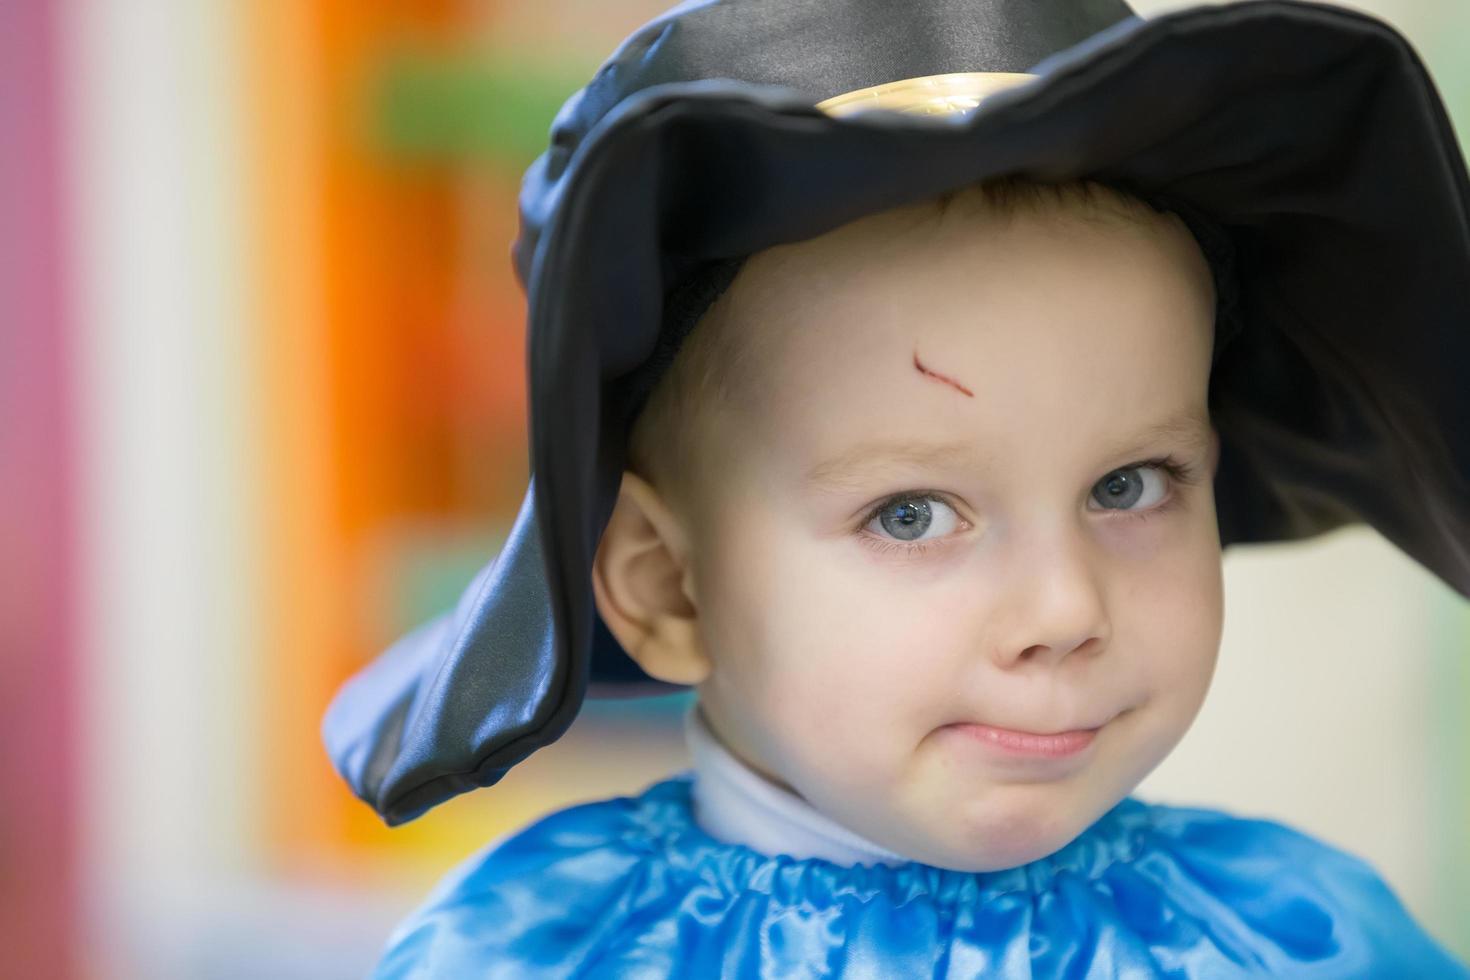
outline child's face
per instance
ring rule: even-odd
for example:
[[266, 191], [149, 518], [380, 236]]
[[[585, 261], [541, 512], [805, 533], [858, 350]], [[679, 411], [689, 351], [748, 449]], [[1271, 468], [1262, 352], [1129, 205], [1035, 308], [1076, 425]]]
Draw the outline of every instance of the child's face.
[[[723, 300], [729, 328], [751, 334], [740, 408], [710, 425], [711, 453], [683, 515], [698, 641], [713, 667], [698, 689], [709, 723], [737, 755], [850, 828], [905, 856], [945, 867], [982, 871], [1017, 865], [1059, 849], [1131, 790], [1175, 746], [1197, 713], [1214, 668], [1222, 620], [1220, 550], [1212, 490], [1215, 445], [1206, 407], [1214, 301], [1208, 268], [1182, 223], [1162, 217], [1145, 227], [1066, 214], [935, 218], [932, 209], [875, 215], [817, 239], [754, 256]], [[1043, 734], [1096, 728], [1086, 747], [1061, 757], [1013, 754], [988, 743], [979, 725]], [[1129, 466], [1162, 457], [1188, 469], [1192, 482], [1177, 481], [1164, 468]]]

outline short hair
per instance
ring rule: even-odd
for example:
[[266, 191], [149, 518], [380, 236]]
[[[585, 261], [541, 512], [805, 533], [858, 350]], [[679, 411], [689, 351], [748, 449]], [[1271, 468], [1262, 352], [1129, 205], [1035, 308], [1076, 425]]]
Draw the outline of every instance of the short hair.
[[[714, 263], [670, 293], [661, 340], [662, 360], [645, 402], [634, 419], [629, 435], [627, 468], [669, 495], [679, 497], [688, 492], [704, 429], [716, 414], [733, 408], [754, 353], [754, 339], [733, 328], [723, 296], [743, 267], [743, 258]], [[1228, 235], [1207, 218], [1182, 203], [1145, 199], [1110, 185], [1086, 179], [1049, 183], [1018, 177], [1004, 177], [956, 188], [908, 207], [927, 220], [985, 215], [1008, 221], [1017, 216], [1048, 216], [1066, 214], [1099, 225], [1118, 228], [1145, 228], [1165, 219], [1165, 210], [1177, 211], [1203, 250], [1214, 276], [1217, 306], [1215, 352], [1232, 332], [1222, 328], [1235, 318], [1221, 314], [1234, 307], [1233, 252]]]

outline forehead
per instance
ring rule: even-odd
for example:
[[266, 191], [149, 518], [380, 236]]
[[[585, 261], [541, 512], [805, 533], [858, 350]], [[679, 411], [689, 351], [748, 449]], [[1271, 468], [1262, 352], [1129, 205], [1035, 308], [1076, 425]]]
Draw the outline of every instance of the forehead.
[[1202, 411], [1208, 378], [1213, 328], [1213, 294], [1208, 267], [1188, 231], [1176, 217], [1151, 214], [1141, 221], [1056, 209], [998, 214], [923, 206], [871, 216], [817, 239], [754, 255], [730, 290], [729, 328], [746, 336], [752, 411], [769, 425], [767, 436], [806, 454], [859, 433], [896, 435], [933, 430], [999, 450], [1044, 438], [1059, 449], [1078, 439], [1111, 439], [1123, 427], [1156, 425], [1168, 417]]

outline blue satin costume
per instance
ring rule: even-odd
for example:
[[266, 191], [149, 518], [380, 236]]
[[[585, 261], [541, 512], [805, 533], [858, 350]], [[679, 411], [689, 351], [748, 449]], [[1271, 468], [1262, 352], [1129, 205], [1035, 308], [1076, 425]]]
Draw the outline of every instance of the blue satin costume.
[[819, 859], [772, 857], [709, 837], [694, 821], [688, 773], [655, 784], [636, 797], [605, 800], [559, 811], [473, 857], [444, 879], [425, 904], [396, 930], [374, 976], [382, 980], [431, 977], [968, 978], [979, 976], [1053, 978], [1173, 977], [1468, 978], [1470, 972], [1427, 936], [1368, 864], [1280, 824], [1125, 799], [1054, 855], [1011, 870], [972, 874], [919, 864], [843, 866]]

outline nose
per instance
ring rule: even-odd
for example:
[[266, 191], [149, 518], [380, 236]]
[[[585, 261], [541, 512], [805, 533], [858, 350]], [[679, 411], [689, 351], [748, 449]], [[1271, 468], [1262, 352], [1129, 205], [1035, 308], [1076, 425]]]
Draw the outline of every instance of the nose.
[[993, 657], [998, 666], [1013, 670], [1028, 662], [1052, 667], [1073, 656], [1093, 656], [1105, 649], [1112, 635], [1108, 607], [1087, 543], [1080, 535], [1058, 535], [1045, 541], [1034, 540], [1020, 545], [1011, 557], [1007, 603], [1010, 613], [1001, 620], [1009, 625], [996, 636]]

